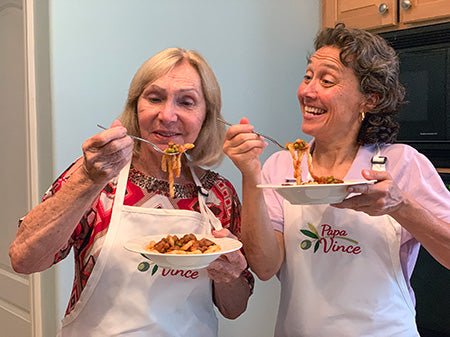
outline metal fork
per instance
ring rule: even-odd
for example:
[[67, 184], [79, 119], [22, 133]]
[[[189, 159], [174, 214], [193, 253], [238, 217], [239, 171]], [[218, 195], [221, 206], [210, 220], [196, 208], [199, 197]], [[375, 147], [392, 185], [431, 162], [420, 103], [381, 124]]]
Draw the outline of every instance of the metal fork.
[[[286, 150], [285, 146], [283, 146], [274, 139], [268, 136], [258, 132], [254, 131], [252, 132], [260, 136], [261, 136], [266, 139], [267, 139], [277, 146], [281, 149]], [[225, 124], [226, 125], [231, 126], [234, 125], [230, 123], [218, 117], [217, 116], [217, 120]]]
[[[179, 153], [167, 153], [162, 150], [157, 146], [151, 142], [145, 139], [135, 136], [127, 134], [127, 136], [128, 136], [134, 139], [150, 144], [156, 150], [166, 155], [175, 155]], [[99, 124], [97, 124], [98, 127], [104, 130], [105, 130], [109, 129]]]

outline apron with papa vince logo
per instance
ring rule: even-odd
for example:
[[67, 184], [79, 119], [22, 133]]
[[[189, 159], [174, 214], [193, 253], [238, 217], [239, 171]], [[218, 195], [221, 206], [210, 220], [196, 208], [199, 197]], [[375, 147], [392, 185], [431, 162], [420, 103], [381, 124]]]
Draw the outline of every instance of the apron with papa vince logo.
[[[415, 323], [415, 310], [402, 273], [399, 255], [401, 236], [401, 226], [389, 216], [370, 216], [364, 213], [346, 209], [339, 209], [326, 205], [313, 205], [295, 206], [284, 200], [284, 236], [286, 256], [279, 275], [282, 287], [279, 312], [275, 332], [276, 337], [300, 336], [329, 337], [395, 336], [402, 337], [410, 337], [419, 336]], [[373, 169], [383, 170], [383, 166], [373, 166]]]
[[[139, 254], [128, 251], [122, 246], [128, 240], [140, 236], [175, 233], [189, 233], [210, 234], [212, 223], [221, 226], [219, 221], [206, 206], [204, 196], [199, 192], [199, 202], [201, 213], [187, 210], [161, 209], [127, 206], [123, 205], [130, 163], [120, 172], [112, 213], [111, 221], [100, 253], [92, 273], [73, 311], [62, 320], [61, 337], [77, 337], [81, 336], [94, 337], [116, 336], [139, 337], [143, 336], [166, 337], [196, 336], [203, 337], [217, 336], [217, 318], [214, 314], [210, 280], [205, 269], [184, 271], [158, 267]], [[191, 172], [198, 186], [200, 182], [191, 167]]]

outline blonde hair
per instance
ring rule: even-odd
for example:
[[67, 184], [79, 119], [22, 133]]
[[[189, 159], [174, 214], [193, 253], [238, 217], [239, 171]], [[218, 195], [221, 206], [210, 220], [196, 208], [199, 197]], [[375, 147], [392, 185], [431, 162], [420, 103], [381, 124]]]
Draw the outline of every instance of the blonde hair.
[[[198, 52], [191, 50], [186, 50], [179, 48], [169, 48], [159, 52], [143, 63], [134, 76], [131, 82], [125, 107], [119, 119], [126, 128], [129, 134], [141, 137], [137, 113], [137, 102], [145, 87], [159, 78], [165, 75], [184, 60], [188, 61], [196, 70], [200, 77], [206, 105], [206, 113], [204, 121], [198, 136], [194, 143], [195, 147], [189, 151], [189, 158], [194, 165], [209, 167], [213, 167], [220, 164], [224, 156], [222, 148], [226, 131], [225, 126], [221, 123], [217, 123], [217, 117], [221, 117], [221, 93], [219, 85], [213, 71], [206, 61]], [[140, 143], [137, 141], [134, 150], [137, 155], [140, 150]]]

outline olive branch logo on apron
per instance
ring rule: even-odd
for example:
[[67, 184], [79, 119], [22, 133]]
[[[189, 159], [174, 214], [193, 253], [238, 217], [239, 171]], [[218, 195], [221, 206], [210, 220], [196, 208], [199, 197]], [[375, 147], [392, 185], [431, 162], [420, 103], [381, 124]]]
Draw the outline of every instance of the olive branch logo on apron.
[[[152, 268], [151, 272], [151, 276], [152, 276], [156, 273], [158, 269], [158, 265], [157, 265], [152, 262], [143, 261], [138, 264], [137, 269], [141, 272], [145, 272], [150, 269], [151, 265], [154, 264], [153, 268]], [[140, 254], [140, 255], [149, 260], [150, 260], [146, 255], [142, 254]]]
[[358, 241], [349, 238], [344, 236], [340, 236], [330, 235], [320, 236], [318, 231], [313, 224], [309, 223], [307, 223], [309, 230], [305, 229], [300, 229], [301, 233], [311, 239], [304, 239], [300, 244], [300, 248], [304, 250], [306, 250], [310, 248], [314, 243], [314, 253], [318, 250], [322, 242], [323, 242], [327, 239], [332, 238], [332, 239], [337, 238], [349, 241], [357, 245], [358, 245]]

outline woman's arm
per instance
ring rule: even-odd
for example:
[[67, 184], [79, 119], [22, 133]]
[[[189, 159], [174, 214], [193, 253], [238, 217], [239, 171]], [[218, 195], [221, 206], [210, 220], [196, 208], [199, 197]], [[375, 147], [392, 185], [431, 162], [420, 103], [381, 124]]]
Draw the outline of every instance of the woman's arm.
[[218, 282], [214, 281], [213, 286], [214, 303], [224, 317], [230, 319], [234, 319], [238, 317], [246, 310], [249, 297], [250, 297], [253, 291], [254, 280], [244, 271], [239, 277], [228, 282]]
[[115, 122], [109, 130], [102, 132], [86, 141], [83, 145], [84, 158], [79, 160], [74, 166], [70, 177], [56, 193], [53, 197], [38, 205], [25, 216], [10, 247], [9, 253], [13, 270], [22, 273], [31, 273], [44, 270], [53, 264], [56, 253], [67, 245], [69, 239], [83, 215], [91, 206], [105, 185], [120, 172], [121, 168], [130, 160], [133, 146], [133, 141], [126, 134], [126, 129], [121, 126], [120, 122]]
[[242, 214], [241, 237], [244, 246], [244, 250], [250, 267], [261, 280], [268, 280], [277, 273], [284, 259], [284, 242], [283, 233], [274, 230], [269, 217], [264, 197], [262, 190], [255, 186], [260, 183], [260, 173], [256, 176], [248, 177], [243, 174], [242, 185]]
[[9, 252], [12, 267], [16, 272], [23, 273], [30, 273], [42, 271], [48, 268], [53, 264], [55, 256], [58, 251], [66, 246], [69, 239], [82, 216], [90, 207], [104, 185], [96, 184], [86, 176], [79, 163], [75, 163], [78, 168], [62, 186], [60, 190], [51, 198], [38, 205], [25, 216], [20, 225], [14, 241], [11, 244]]
[[[362, 211], [373, 216], [384, 215], [386, 214], [391, 216], [422, 244], [429, 253], [446, 268], [450, 269], [450, 224], [437, 217], [429, 210], [425, 208], [410, 195], [399, 188], [388, 172], [384, 172], [369, 170], [362, 170], [363, 178], [379, 180], [376, 184], [370, 185], [360, 185], [353, 186], [348, 190], [353, 193], [362, 193], [361, 195], [350, 198], [341, 203], [333, 206], [340, 208], [350, 208], [358, 211]], [[450, 211], [450, 204], [448, 208]]]
[[[436, 217], [432, 212], [425, 208], [409, 195], [405, 193], [402, 202], [402, 206], [396, 210], [388, 213], [421, 243], [428, 252], [440, 263], [447, 268], [450, 269], [450, 223], [444, 221]], [[448, 206], [450, 211], [450, 203]]]
[[241, 172], [242, 176], [242, 214], [241, 239], [244, 245], [245, 254], [251, 269], [262, 280], [268, 280], [279, 270], [284, 258], [284, 247], [283, 234], [274, 230], [271, 223], [267, 210], [263, 192], [255, 186], [261, 182], [261, 164], [258, 157], [267, 145], [261, 137], [252, 132], [253, 128], [248, 122], [247, 118], [243, 118], [239, 125], [234, 125], [228, 129], [223, 149], [226, 154], [233, 162]]
[[[245, 258], [239, 250], [235, 252], [224, 254], [210, 264], [207, 269], [208, 275], [213, 281], [213, 298], [216, 306], [225, 318], [234, 319], [241, 315], [246, 309], [249, 298], [253, 290], [254, 280], [252, 275], [247, 269], [247, 263]], [[223, 229], [219, 231], [212, 230], [215, 237], [229, 237], [237, 239], [228, 229]]]

